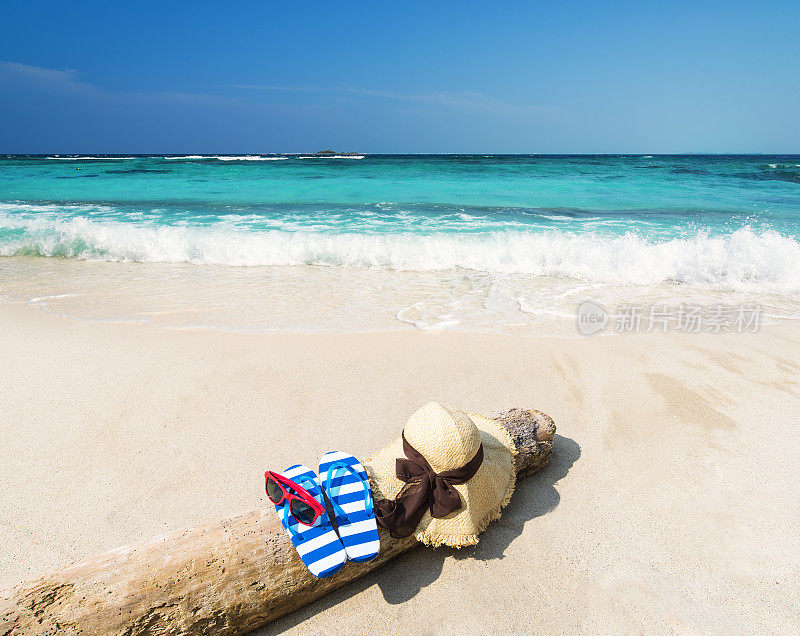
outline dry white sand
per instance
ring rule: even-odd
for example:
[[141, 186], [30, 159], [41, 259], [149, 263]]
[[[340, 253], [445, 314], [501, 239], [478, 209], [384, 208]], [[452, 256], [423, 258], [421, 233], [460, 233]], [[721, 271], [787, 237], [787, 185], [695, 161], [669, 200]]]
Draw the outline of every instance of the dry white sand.
[[766, 328], [759, 334], [614, 336], [567, 340], [442, 333], [255, 336], [75, 322], [23, 306], [0, 305], [0, 390], [3, 418], [0, 439], [0, 584], [12, 584], [85, 555], [181, 527], [265, 505], [262, 471], [300, 462], [313, 466], [324, 451], [341, 448], [362, 457], [399, 433], [408, 414], [430, 399], [485, 412], [519, 405], [540, 409], [554, 417], [559, 430], [550, 467], [520, 484], [502, 519], [488, 529], [475, 549], [417, 549], [363, 579], [275, 623], [264, 632], [457, 633], [528, 631], [701, 632], [800, 632], [800, 443], [800, 327], [795, 324]]

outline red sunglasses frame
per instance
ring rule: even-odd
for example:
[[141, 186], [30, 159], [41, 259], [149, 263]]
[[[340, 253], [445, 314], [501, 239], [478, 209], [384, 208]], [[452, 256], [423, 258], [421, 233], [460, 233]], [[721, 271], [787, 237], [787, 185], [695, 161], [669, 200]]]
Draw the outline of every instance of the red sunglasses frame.
[[[289, 502], [289, 512], [296, 521], [304, 525], [312, 526], [325, 511], [324, 507], [315, 499], [306, 490], [296, 483], [278, 473], [269, 470], [265, 472], [265, 489], [267, 492], [268, 499], [276, 505], [279, 505], [285, 501]], [[314, 518], [310, 523], [306, 523], [297, 518], [291, 510], [291, 499], [295, 499], [310, 506], [314, 510], [315, 514]], [[271, 477], [282, 491], [282, 497], [280, 501], [274, 502], [270, 497], [267, 488], [267, 482]], [[287, 487], [297, 492], [298, 494], [290, 492]]]

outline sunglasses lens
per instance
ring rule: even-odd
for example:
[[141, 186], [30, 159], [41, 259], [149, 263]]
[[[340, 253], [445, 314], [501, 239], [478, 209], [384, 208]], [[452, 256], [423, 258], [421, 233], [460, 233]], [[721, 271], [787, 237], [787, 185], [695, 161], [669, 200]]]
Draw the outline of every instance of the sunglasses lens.
[[280, 502], [283, 497], [283, 493], [280, 487], [275, 480], [271, 477], [269, 477], [266, 482], [266, 489], [268, 496], [272, 502], [276, 504]]
[[311, 525], [315, 519], [316, 513], [314, 509], [309, 505], [297, 499], [293, 499], [291, 502], [291, 511], [294, 517], [300, 522], [306, 525]]

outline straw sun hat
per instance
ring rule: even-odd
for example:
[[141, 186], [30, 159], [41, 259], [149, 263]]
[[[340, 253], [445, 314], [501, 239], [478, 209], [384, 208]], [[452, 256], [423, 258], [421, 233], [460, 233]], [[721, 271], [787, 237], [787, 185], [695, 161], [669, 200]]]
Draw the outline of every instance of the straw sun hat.
[[[402, 464], [410, 465], [406, 460], [412, 457], [418, 458], [418, 463], [410, 467], [419, 472], [424, 472], [431, 477], [432, 483], [435, 477], [431, 472], [446, 476], [478, 464], [477, 472], [466, 470], [471, 476], [461, 483], [457, 478], [444, 485], [457, 508], [442, 518], [434, 518], [426, 504], [424, 514], [413, 532], [418, 540], [429, 545], [444, 545], [459, 547], [477, 544], [480, 533], [495, 519], [499, 518], [501, 509], [507, 504], [514, 490], [516, 477], [512, 461], [517, 452], [508, 432], [493, 420], [478, 414], [469, 414], [432, 402], [420, 408], [407, 421], [401, 437], [364, 462], [369, 476], [376, 504], [395, 508], [394, 500], [400, 494], [402, 499], [410, 490], [409, 485], [398, 477]], [[417, 468], [427, 462], [430, 470]], [[451, 489], [457, 491], [460, 502]], [[424, 458], [420, 461], [415, 451]]]

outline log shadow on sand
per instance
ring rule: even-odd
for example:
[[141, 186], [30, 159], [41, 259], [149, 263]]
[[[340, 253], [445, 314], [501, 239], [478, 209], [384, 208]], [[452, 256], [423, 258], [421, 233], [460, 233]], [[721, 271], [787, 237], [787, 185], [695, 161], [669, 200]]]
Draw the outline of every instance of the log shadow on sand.
[[556, 434], [554, 439], [553, 452], [548, 465], [534, 477], [520, 481], [509, 504], [503, 511], [502, 517], [491, 525], [481, 536], [480, 542], [477, 546], [459, 549], [443, 547], [433, 549], [420, 546], [398, 557], [382, 567], [338, 590], [272, 623], [268, 626], [254, 633], [260, 636], [279, 633], [300, 624], [305, 620], [377, 584], [386, 602], [393, 604], [400, 604], [413, 598], [419, 591], [439, 578], [446, 558], [490, 560], [504, 558], [506, 550], [513, 541], [523, 533], [526, 523], [553, 510], [560, 503], [560, 496], [555, 486], [561, 479], [565, 478], [575, 462], [580, 458], [581, 448], [575, 440]]

